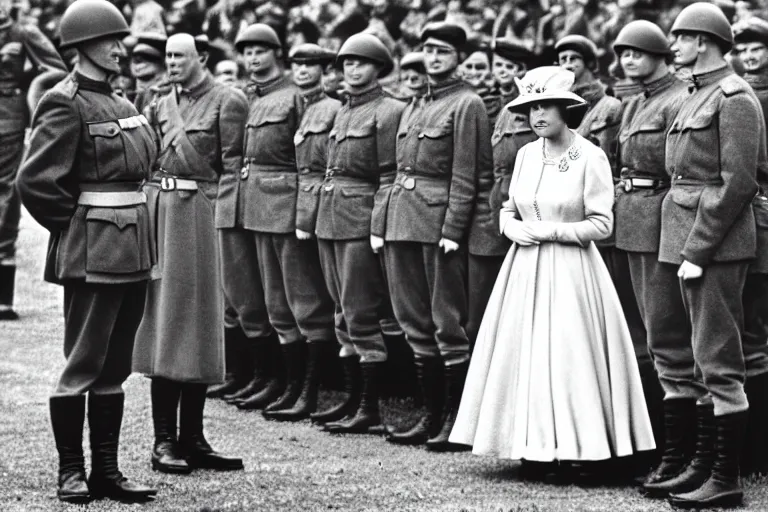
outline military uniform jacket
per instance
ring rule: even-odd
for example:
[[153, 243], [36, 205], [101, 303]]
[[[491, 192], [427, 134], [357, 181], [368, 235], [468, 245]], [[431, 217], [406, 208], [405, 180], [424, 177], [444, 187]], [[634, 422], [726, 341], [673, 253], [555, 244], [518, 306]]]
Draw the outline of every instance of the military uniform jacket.
[[585, 99], [590, 107], [576, 131], [581, 135], [594, 143], [605, 152], [613, 168], [615, 168], [615, 162], [617, 138], [622, 116], [622, 108], [621, 101], [616, 98], [606, 95], [604, 87], [598, 80], [580, 87], [573, 88], [573, 92]]
[[320, 200], [316, 230], [317, 237], [322, 239], [345, 240], [368, 238], [371, 234], [382, 236], [386, 227], [386, 211], [395, 171], [395, 139], [398, 126], [405, 104], [384, 92], [381, 87], [377, 86], [370, 90], [356, 95], [348, 95], [336, 116], [329, 138], [327, 175], [320, 191]]
[[[673, 75], [669, 74], [645, 86], [645, 92], [626, 99], [619, 139], [617, 163], [622, 181], [616, 188], [615, 217], [614, 229], [617, 248], [633, 252], [658, 253], [661, 225], [661, 204], [669, 189], [669, 178], [665, 166], [666, 134], [684, 100], [688, 97], [687, 84]], [[626, 190], [624, 185], [632, 178], [642, 178], [656, 180], [660, 183], [656, 188], [641, 188]]]
[[131, 103], [114, 93], [107, 83], [94, 81], [75, 73], [58, 84], [42, 98], [35, 113], [27, 156], [19, 172], [18, 186], [22, 201], [32, 216], [51, 233], [45, 275], [46, 280], [58, 283], [74, 280], [85, 280], [89, 282], [134, 282], [148, 279], [156, 257], [147, 204], [116, 208], [77, 205], [81, 191], [139, 191], [143, 180], [148, 177], [156, 156], [156, 146], [152, 131], [145, 117], [139, 114]]
[[[762, 192], [753, 201], [753, 208], [755, 216], [757, 233], [757, 243], [756, 258], [750, 266], [750, 273], [768, 273], [768, 195], [768, 177], [765, 166], [759, 166], [757, 180]], [[768, 69], [759, 74], [745, 74], [743, 78], [752, 88], [761, 106], [764, 119], [768, 124]]]
[[387, 215], [385, 240], [437, 243], [442, 237], [462, 244], [467, 241], [476, 200], [478, 172], [490, 159], [490, 125], [483, 101], [469, 85], [456, 78], [438, 87], [432, 87], [428, 94], [408, 106], [402, 116], [397, 135], [397, 159], [398, 175], [391, 193]]
[[217, 183], [223, 174], [237, 174], [241, 169], [243, 149], [242, 142], [248, 107], [245, 95], [239, 90], [217, 83], [207, 71], [202, 81], [189, 90], [173, 87], [150, 105], [152, 120], [162, 147], [157, 163], [158, 176], [170, 176], [199, 181]]
[[316, 224], [321, 188], [327, 166], [329, 135], [337, 113], [341, 105], [340, 101], [328, 97], [323, 91], [322, 86], [303, 93], [304, 112], [294, 138], [297, 165], [299, 174], [296, 222], [296, 228], [309, 233], [314, 233]]
[[237, 173], [224, 172], [220, 180], [216, 216], [216, 228], [243, 227], [250, 230], [272, 233], [294, 233], [296, 228], [296, 209], [298, 183], [294, 139], [302, 114], [303, 104], [299, 89], [284, 75], [264, 84], [251, 84], [246, 88], [249, 104], [249, 111], [245, 129], [244, 156], [242, 169]]
[[685, 260], [700, 266], [706, 266], [710, 263], [751, 259], [755, 256], [756, 242], [754, 213], [749, 205], [758, 190], [756, 175], [758, 166], [766, 161], [766, 141], [765, 126], [759, 104], [751, 88], [728, 67], [724, 66], [717, 70], [693, 77], [695, 88], [680, 110], [667, 135], [666, 168], [672, 180], [670, 190], [662, 203], [662, 224], [659, 259], [663, 262], [678, 264]]
[[23, 90], [25, 86], [25, 63], [27, 59], [36, 67], [38, 72], [42, 72], [56, 69], [67, 72], [65, 65], [51, 42], [34, 26], [10, 22], [4, 26], [0, 26], [0, 134], [24, 132], [29, 120], [29, 115], [26, 97]]

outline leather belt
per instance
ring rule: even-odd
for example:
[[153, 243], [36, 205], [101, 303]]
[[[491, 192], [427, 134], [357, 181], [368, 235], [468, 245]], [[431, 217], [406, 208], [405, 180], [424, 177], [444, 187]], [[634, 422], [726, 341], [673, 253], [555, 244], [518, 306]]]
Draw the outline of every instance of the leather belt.
[[171, 177], [162, 177], [160, 181], [160, 189], [163, 191], [181, 190], [190, 191], [198, 190], [198, 183], [194, 180]]
[[626, 178], [620, 181], [625, 191], [626, 192], [630, 192], [634, 189], [654, 189], [665, 188], [670, 185], [669, 181], [665, 180], [652, 179], [648, 178]]
[[140, 191], [126, 192], [103, 192], [83, 191], [78, 198], [78, 204], [83, 206], [104, 207], [121, 207], [137, 205], [146, 203], [147, 197], [145, 193]]

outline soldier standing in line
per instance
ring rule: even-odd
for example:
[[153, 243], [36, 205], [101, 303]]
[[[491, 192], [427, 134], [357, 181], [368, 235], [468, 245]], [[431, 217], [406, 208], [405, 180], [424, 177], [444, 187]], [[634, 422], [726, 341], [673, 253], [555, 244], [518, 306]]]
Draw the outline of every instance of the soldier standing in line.
[[[294, 138], [297, 167], [299, 171], [295, 233], [298, 240], [303, 240], [304, 250], [319, 254], [316, 242], [310, 241], [314, 236], [317, 219], [321, 188], [327, 166], [328, 136], [341, 103], [325, 95], [322, 85], [323, 71], [335, 58], [335, 53], [311, 43], [304, 43], [292, 49], [289, 56], [294, 84], [300, 89], [304, 112]], [[300, 394], [294, 404], [286, 404], [283, 408], [264, 412], [265, 417], [281, 421], [297, 421], [306, 418], [316, 410], [318, 392], [325, 349], [334, 345], [324, 343], [309, 343], [304, 379]]]
[[223, 316], [219, 254], [214, 221], [215, 204], [219, 177], [225, 169], [233, 173], [239, 168], [242, 157], [242, 134], [247, 111], [247, 100], [241, 91], [216, 83], [200, 62], [193, 37], [188, 34], [177, 34], [170, 37], [166, 46], [167, 73], [172, 86], [169, 92], [153, 101], [149, 108], [151, 123], [160, 142], [160, 155], [147, 192], [157, 220], [159, 279], [149, 284], [144, 316], [138, 330], [133, 355], [133, 370], [151, 378], [151, 397], [154, 432], [154, 446], [151, 459], [153, 469], [169, 473], [187, 473], [196, 468], [227, 470], [243, 468], [242, 460], [217, 453], [208, 443], [203, 432], [203, 416], [207, 385], [222, 382], [224, 369]]
[[681, 108], [667, 135], [666, 168], [671, 177], [671, 189], [663, 201], [659, 261], [679, 266], [678, 274], [687, 315], [692, 331], [693, 359], [686, 363], [690, 373], [695, 370], [703, 381], [698, 410], [715, 418], [698, 424], [696, 450], [690, 465], [667, 486], [673, 506], [692, 508], [729, 507], [741, 505], [743, 494], [739, 481], [739, 460], [744, 440], [749, 406], [744, 390], [745, 366], [741, 335], [744, 314], [742, 296], [750, 260], [755, 257], [756, 245], [755, 217], [751, 203], [758, 191], [755, 172], [766, 164], [766, 129], [759, 103], [749, 85], [735, 74], [723, 57], [732, 47], [733, 37], [730, 25], [721, 10], [712, 4], [697, 2], [683, 9], [673, 24], [675, 64], [691, 68], [692, 92]]
[[498, 90], [502, 109], [519, 95], [515, 81], [515, 78], [521, 79], [531, 67], [535, 56], [531, 51], [521, 44], [509, 39], [495, 39], [492, 48], [493, 54], [492, 71]]
[[410, 52], [403, 56], [400, 62], [400, 75], [401, 85], [400, 89], [402, 97], [406, 99], [423, 96], [426, 92], [427, 86], [427, 78], [424, 63], [423, 54], [420, 52]]
[[[662, 202], [670, 188], [669, 177], [664, 166], [666, 134], [687, 94], [687, 86], [667, 70], [667, 61], [670, 56], [669, 43], [662, 30], [651, 22], [638, 20], [628, 24], [619, 33], [613, 47], [625, 75], [643, 88], [642, 92], [626, 99], [619, 139], [617, 162], [621, 169], [621, 180], [616, 191], [614, 230], [617, 248], [627, 252], [630, 276], [640, 313], [647, 330], [647, 340], [638, 340], [634, 348], [657, 444], [661, 448], [661, 439], [667, 439], [662, 462], [645, 481], [645, 492], [654, 495], [656, 484], [682, 471], [682, 462], [693, 447], [693, 437], [687, 434], [695, 428], [695, 398], [702, 388], [675, 362], [691, 360], [690, 327], [680, 319], [686, 317], [683, 301], [676, 275], [677, 266], [658, 262]], [[662, 416], [665, 429], [663, 433], [660, 424]]]
[[[124, 50], [121, 40], [130, 31], [120, 11], [106, 0], [76, 0], [64, 13], [60, 26], [62, 47], [76, 49], [79, 58], [73, 73], [42, 98], [35, 113], [28, 152], [18, 178], [19, 195], [30, 214], [51, 233], [44, 279], [64, 286], [64, 353], [67, 361], [50, 402], [51, 421], [59, 457], [58, 499], [68, 502], [84, 502], [100, 496], [130, 502], [150, 500], [157, 490], [127, 480], [118, 469], [118, 449], [124, 402], [122, 384], [129, 375], [134, 336], [142, 316], [147, 285], [154, 260], [154, 237], [141, 182], [148, 176], [157, 155], [149, 124], [128, 101], [114, 93], [107, 78], [120, 71], [118, 60]], [[92, 460], [91, 474], [86, 483], [82, 438], [87, 394]]]
[[396, 167], [395, 146], [397, 126], [405, 104], [385, 94], [377, 79], [392, 71], [393, 63], [390, 53], [380, 40], [369, 34], [357, 34], [349, 38], [340, 49], [336, 63], [342, 67], [348, 94], [336, 117], [330, 136], [326, 177], [321, 188], [316, 230], [326, 282], [337, 306], [336, 333], [341, 346], [340, 356], [343, 362], [345, 386], [350, 393], [346, 401], [332, 409], [313, 415], [313, 420], [323, 424], [326, 431], [337, 433], [364, 433], [380, 425], [379, 400], [382, 369], [387, 358], [387, 351], [379, 322], [387, 298], [385, 281], [377, 253], [381, 246], [372, 246], [371, 233], [382, 233], [386, 210], [386, 199]]
[[304, 101], [299, 90], [284, 73], [279, 61], [282, 49], [276, 34], [268, 25], [254, 23], [239, 37], [236, 44], [250, 66], [252, 81], [248, 89], [250, 103], [244, 145], [244, 165], [240, 175], [240, 201], [228, 201], [228, 210], [241, 209], [243, 227], [251, 232], [251, 242], [256, 247], [259, 267], [269, 319], [278, 334], [283, 354], [283, 365], [287, 378], [287, 386], [275, 379], [260, 392], [237, 403], [240, 409], [264, 409], [268, 412], [291, 407], [300, 395], [304, 378], [307, 343], [332, 344], [334, 337], [333, 321], [334, 305], [327, 290], [314, 240], [299, 240], [296, 235], [298, 175], [295, 152], [294, 137], [304, 110]]
[[[29, 122], [29, 112], [23, 83], [25, 79], [25, 61], [29, 60], [35, 66], [37, 73], [66, 72], [66, 67], [50, 41], [35, 26], [18, 23], [12, 17], [10, 0], [1, 0], [0, 5], [0, 321], [17, 319], [18, 315], [13, 308], [16, 269], [15, 249], [21, 210], [21, 205], [15, 186], [16, 175], [22, 158], [25, 130]], [[55, 78], [62, 79], [56, 74], [52, 74]]]
[[[768, 190], [768, 169], [758, 167], [758, 182], [762, 192], [753, 201], [757, 233], [757, 258], [750, 266], [743, 293], [744, 325], [742, 340], [746, 370], [745, 392], [750, 406], [746, 435], [741, 461], [741, 471], [743, 475], [768, 472], [768, 374], [768, 200], [765, 195]], [[761, 105], [764, 120], [768, 121], [768, 22], [760, 18], [754, 17], [734, 28], [736, 51], [746, 71], [743, 78], [752, 88]]]
[[426, 25], [421, 35], [426, 68], [429, 78], [428, 93], [421, 99], [408, 105], [403, 114], [398, 131], [397, 148], [398, 173], [388, 203], [386, 221], [382, 231], [374, 230], [372, 242], [383, 239], [389, 285], [396, 317], [405, 332], [414, 355], [428, 413], [408, 432], [390, 434], [389, 441], [402, 444], [426, 444], [429, 450], [442, 451], [467, 449], [448, 441], [458, 408], [469, 361], [469, 341], [465, 328], [468, 313], [467, 296], [467, 248], [473, 208], [476, 202], [478, 174], [484, 165], [491, 165], [490, 125], [483, 101], [472, 88], [456, 76], [460, 52], [466, 41], [466, 34], [461, 27], [448, 22]]

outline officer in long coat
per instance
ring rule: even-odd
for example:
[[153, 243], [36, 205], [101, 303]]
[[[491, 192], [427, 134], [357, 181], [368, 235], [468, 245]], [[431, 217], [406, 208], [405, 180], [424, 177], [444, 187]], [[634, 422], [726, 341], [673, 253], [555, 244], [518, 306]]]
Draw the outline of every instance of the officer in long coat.
[[244, 228], [250, 231], [251, 243], [256, 247], [259, 267], [269, 319], [277, 332], [283, 353], [283, 367], [287, 376], [287, 386], [275, 379], [260, 392], [238, 403], [238, 408], [276, 410], [292, 406], [300, 395], [304, 371], [307, 343], [334, 343], [333, 302], [327, 290], [314, 240], [298, 240], [296, 233], [298, 174], [295, 152], [294, 137], [304, 110], [304, 101], [299, 90], [284, 73], [279, 61], [282, 49], [276, 34], [267, 24], [253, 24], [238, 39], [236, 45], [247, 61], [254, 61], [248, 90], [249, 112], [246, 124], [243, 167], [237, 184], [239, 197], [228, 189], [222, 199], [220, 227], [227, 227], [233, 219], [235, 211], [239, 210]]
[[[380, 424], [379, 404], [380, 382], [387, 352], [379, 321], [387, 299], [386, 285], [379, 258], [375, 253], [380, 247], [371, 247], [371, 233], [381, 233], [386, 212], [386, 201], [395, 169], [395, 141], [398, 123], [405, 104], [385, 94], [377, 79], [390, 73], [393, 66], [392, 56], [382, 42], [371, 34], [358, 34], [349, 38], [340, 49], [336, 64], [343, 69], [348, 94], [336, 117], [329, 136], [328, 163], [325, 179], [321, 188], [316, 230], [326, 282], [337, 306], [336, 333], [341, 345], [341, 356], [346, 380], [353, 383], [346, 401], [338, 406], [313, 416], [316, 422], [325, 423], [325, 430], [338, 433], [363, 433]], [[354, 379], [359, 364], [360, 380]]]
[[[765, 434], [768, 429], [768, 200], [766, 196], [768, 189], [768, 175], [759, 167], [758, 180], [761, 192], [752, 202], [756, 221], [757, 239], [756, 259], [750, 266], [743, 293], [744, 325], [742, 340], [746, 371], [745, 391], [750, 407], [746, 436], [741, 462], [741, 474], [768, 473], [768, 438]], [[764, 119], [768, 120], [768, 21], [754, 17], [734, 27], [735, 50], [745, 69], [744, 79], [752, 88], [761, 106]]]
[[[317, 243], [313, 239], [316, 228], [322, 183], [326, 173], [328, 150], [328, 138], [341, 103], [325, 94], [322, 85], [323, 71], [334, 61], [336, 54], [315, 44], [305, 43], [292, 48], [289, 57], [294, 82], [300, 90], [303, 106], [303, 113], [293, 140], [295, 145], [297, 167], [299, 172], [295, 231], [297, 239], [304, 241], [304, 250], [319, 254]], [[336, 346], [329, 343], [309, 343], [306, 364], [301, 393], [294, 403], [286, 403], [284, 407], [263, 412], [267, 418], [282, 421], [295, 421], [307, 418], [315, 411], [323, 361], [327, 360], [324, 356], [324, 349]]]
[[[614, 44], [614, 50], [626, 76], [642, 87], [642, 92], [626, 100], [619, 138], [617, 161], [621, 178], [616, 190], [614, 230], [617, 248], [627, 252], [631, 281], [643, 321], [647, 329], [647, 343], [637, 344], [635, 349], [648, 407], [657, 439], [666, 439], [663, 461], [645, 481], [645, 492], [655, 494], [658, 483], [682, 471], [686, 455], [690, 456], [693, 437], [687, 434], [695, 428], [695, 400], [702, 388], [676, 362], [680, 353], [685, 360], [691, 359], [690, 327], [686, 321], [682, 296], [676, 275], [678, 267], [658, 261], [662, 201], [671, 187], [665, 166], [666, 133], [687, 95], [687, 85], [670, 73], [666, 62], [670, 55], [669, 42], [660, 28], [651, 22], [638, 20], [630, 23], [621, 30]], [[660, 431], [660, 416], [664, 417], [665, 432]], [[660, 381], [663, 393], [658, 390]]]
[[2, 0], [0, 4], [0, 320], [14, 320], [19, 317], [13, 308], [16, 269], [15, 249], [20, 217], [20, 202], [15, 186], [16, 175], [21, 162], [24, 145], [25, 129], [28, 125], [30, 111], [27, 107], [27, 87], [28, 73], [25, 69], [25, 62], [29, 61], [34, 65], [37, 73], [51, 74], [59, 80], [66, 71], [66, 67], [50, 41], [34, 26], [17, 22], [11, 16], [10, 0]]
[[224, 374], [223, 301], [219, 255], [214, 219], [218, 180], [224, 169], [234, 173], [242, 160], [242, 137], [248, 102], [242, 92], [217, 83], [201, 64], [191, 34], [177, 34], [168, 39], [166, 50], [167, 73], [173, 88], [148, 106], [148, 113], [160, 144], [158, 162], [147, 191], [156, 219], [159, 253], [158, 270], [161, 277], [149, 284], [144, 317], [138, 331], [133, 356], [133, 370], [152, 378], [151, 394], [155, 441], [151, 459], [153, 468], [164, 472], [187, 473], [193, 468], [243, 469], [242, 459], [221, 455], [211, 448], [203, 434], [203, 412], [207, 385], [222, 382]]
[[467, 254], [473, 210], [477, 199], [478, 173], [491, 163], [490, 124], [482, 99], [455, 75], [459, 60], [459, 52], [466, 41], [466, 33], [459, 26], [450, 23], [428, 24], [421, 36], [429, 82], [428, 94], [407, 106], [401, 119], [397, 139], [397, 176], [389, 197], [385, 228], [372, 234], [384, 237], [385, 259], [395, 314], [414, 353], [428, 412], [417, 425], [407, 432], [392, 434], [389, 439], [394, 442], [410, 444], [426, 443], [430, 450], [451, 450], [463, 448], [448, 442], [460, 400], [469, 360], [469, 341], [465, 328], [468, 310], [466, 290], [467, 276]]
[[[113, 92], [107, 77], [120, 71], [117, 59], [124, 50], [121, 41], [129, 29], [119, 10], [105, 0], [77, 0], [65, 11], [60, 24], [62, 47], [77, 49], [78, 62], [73, 73], [58, 84], [40, 101], [34, 117], [27, 156], [19, 172], [18, 185], [21, 198], [29, 213], [51, 233], [44, 279], [64, 286], [64, 354], [67, 360], [50, 402], [51, 423], [59, 455], [58, 498], [68, 502], [84, 502], [92, 498], [107, 497], [123, 501], [144, 501], [155, 496], [156, 490], [127, 480], [118, 469], [118, 447], [124, 400], [122, 384], [131, 372], [130, 360], [136, 330], [140, 322], [155, 251], [149, 215], [141, 183], [148, 175], [157, 155], [152, 130], [131, 103]], [[86, 483], [82, 439], [87, 394], [92, 460], [91, 474]]]
[[688, 362], [688, 368], [695, 368], [704, 383], [699, 403], [713, 402], [714, 430], [703, 420], [697, 426], [697, 448], [692, 461], [669, 488], [671, 503], [676, 506], [700, 508], [738, 506], [742, 500], [742, 490], [739, 483], [739, 459], [744, 438], [749, 406], [744, 390], [745, 366], [741, 335], [743, 316], [742, 296], [750, 260], [755, 257], [756, 245], [755, 217], [751, 203], [758, 191], [756, 172], [766, 166], [766, 129], [759, 102], [751, 89], [727, 64], [722, 56], [732, 48], [733, 36], [729, 23], [720, 9], [711, 4], [699, 2], [684, 8], [673, 25], [675, 64], [692, 68], [691, 93], [680, 110], [667, 135], [666, 168], [671, 177], [671, 189], [663, 200], [659, 261], [679, 266], [678, 274], [692, 334], [693, 360]]

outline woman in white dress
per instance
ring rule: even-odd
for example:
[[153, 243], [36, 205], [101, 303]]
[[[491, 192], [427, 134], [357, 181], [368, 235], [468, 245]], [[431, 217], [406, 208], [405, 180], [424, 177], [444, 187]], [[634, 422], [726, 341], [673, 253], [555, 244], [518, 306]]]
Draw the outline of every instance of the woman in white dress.
[[567, 120], [585, 101], [569, 91], [574, 79], [573, 73], [558, 67], [544, 67], [531, 70], [518, 84], [521, 95], [505, 107], [528, 114], [530, 122], [539, 139], [523, 147], [518, 154], [507, 201], [500, 214], [501, 231], [514, 242], [501, 269], [480, 328], [451, 442], [472, 445], [475, 454], [546, 463], [565, 461], [603, 461], [655, 448], [632, 342], [614, 286], [593, 241], [608, 238], [613, 226], [613, 181], [605, 152], [568, 128]]

